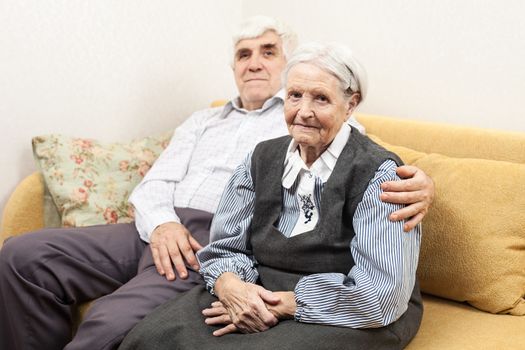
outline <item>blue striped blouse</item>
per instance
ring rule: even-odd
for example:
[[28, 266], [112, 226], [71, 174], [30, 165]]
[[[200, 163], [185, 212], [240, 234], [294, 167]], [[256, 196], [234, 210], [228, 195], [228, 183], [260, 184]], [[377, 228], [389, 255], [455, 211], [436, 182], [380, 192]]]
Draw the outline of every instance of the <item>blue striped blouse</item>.
[[[379, 201], [381, 183], [399, 179], [396, 173], [396, 164], [388, 159], [377, 170], [354, 214], [353, 223], [355, 234], [349, 247], [355, 263], [346, 275], [339, 273], [319, 273], [302, 277], [294, 289], [297, 306], [295, 321], [358, 328], [373, 328], [385, 326], [395, 321], [406, 311], [414, 285], [420, 245], [421, 229], [419, 225], [407, 234], [403, 230], [403, 222], [390, 222], [388, 215], [402, 206]], [[225, 272], [236, 273], [243, 281], [255, 283], [258, 277], [255, 258], [246, 244], [246, 235], [253, 216], [255, 195], [251, 174], [251, 152], [235, 171], [223, 194], [211, 228], [211, 243], [197, 254], [208, 290], [212, 293], [216, 279]], [[277, 228], [284, 234], [289, 236], [299, 216], [295, 185], [288, 190], [284, 189], [283, 208]], [[323, 181], [315, 181], [316, 203], [320, 203]]]

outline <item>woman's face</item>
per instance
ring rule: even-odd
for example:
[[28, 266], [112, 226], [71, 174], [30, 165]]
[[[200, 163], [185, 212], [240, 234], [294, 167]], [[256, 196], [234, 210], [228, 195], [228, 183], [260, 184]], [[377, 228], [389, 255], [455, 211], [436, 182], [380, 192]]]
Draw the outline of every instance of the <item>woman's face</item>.
[[340, 84], [336, 77], [312, 64], [306, 63], [299, 63], [291, 68], [288, 73], [284, 109], [286, 123], [290, 134], [302, 149], [314, 149], [318, 156], [329, 146], [353, 109], [352, 100], [345, 97], [341, 91]]

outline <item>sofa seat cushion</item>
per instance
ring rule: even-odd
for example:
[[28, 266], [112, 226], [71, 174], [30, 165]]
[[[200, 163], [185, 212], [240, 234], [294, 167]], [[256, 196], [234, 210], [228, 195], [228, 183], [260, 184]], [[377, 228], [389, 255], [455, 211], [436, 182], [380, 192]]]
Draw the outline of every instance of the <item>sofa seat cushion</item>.
[[424, 311], [422, 323], [419, 332], [406, 349], [411, 350], [440, 350], [444, 349], [451, 350], [506, 349], [523, 349], [525, 344], [525, 316], [492, 314], [478, 310], [468, 305], [423, 294]]

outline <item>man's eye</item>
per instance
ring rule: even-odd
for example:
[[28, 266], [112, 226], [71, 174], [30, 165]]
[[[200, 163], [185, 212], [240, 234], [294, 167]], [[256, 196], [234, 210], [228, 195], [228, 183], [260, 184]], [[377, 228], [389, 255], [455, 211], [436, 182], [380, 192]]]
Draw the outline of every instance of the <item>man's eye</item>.
[[273, 56], [274, 54], [274, 52], [270, 50], [266, 51], [264, 53], [265, 56]]
[[293, 99], [297, 99], [301, 98], [301, 94], [297, 92], [290, 92], [289, 94], [289, 98]]
[[238, 60], [247, 58], [251, 55], [247, 52], [241, 52], [238, 55], [238, 59], [240, 59]]

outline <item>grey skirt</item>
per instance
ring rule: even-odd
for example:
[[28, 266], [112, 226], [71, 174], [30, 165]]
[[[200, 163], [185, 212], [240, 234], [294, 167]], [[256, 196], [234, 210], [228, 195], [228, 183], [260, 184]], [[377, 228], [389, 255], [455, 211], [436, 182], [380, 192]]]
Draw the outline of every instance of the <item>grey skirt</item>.
[[220, 327], [206, 325], [201, 311], [218, 299], [208, 293], [203, 286], [197, 286], [183, 296], [168, 302], [160, 306], [133, 329], [124, 340], [119, 349], [129, 350], [136, 349], [150, 350], [179, 349], [191, 350], [210, 349], [216, 350], [245, 349], [255, 350], [260, 349], [368, 349], [403, 349], [415, 335], [419, 327], [422, 315], [422, 305], [418, 285], [414, 290], [408, 309], [400, 319], [386, 327], [370, 329], [358, 329], [302, 323], [291, 320], [282, 321], [277, 325], [262, 333], [244, 334], [236, 333], [218, 337], [213, 336], [212, 332]]

